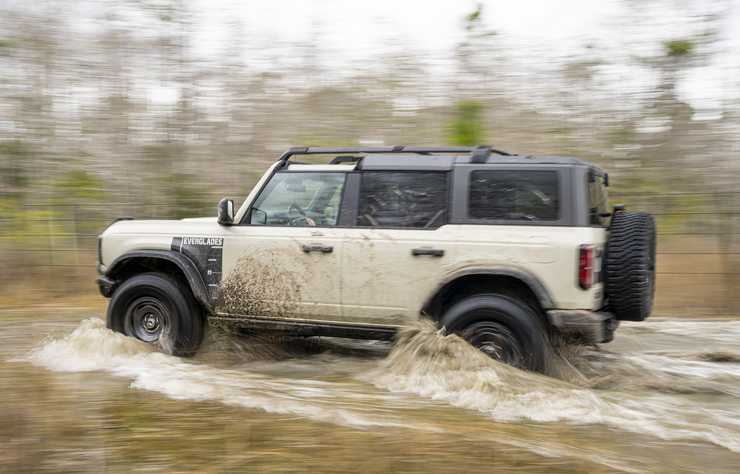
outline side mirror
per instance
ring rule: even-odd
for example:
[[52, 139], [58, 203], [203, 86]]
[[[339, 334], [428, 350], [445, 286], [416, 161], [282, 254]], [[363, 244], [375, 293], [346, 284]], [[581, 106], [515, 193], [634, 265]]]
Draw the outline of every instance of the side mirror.
[[260, 209], [256, 208], [251, 208], [251, 217], [250, 222], [251, 224], [266, 225], [267, 221], [267, 216], [266, 212]]
[[234, 216], [234, 207], [233, 200], [225, 198], [219, 201], [218, 206], [218, 216], [217, 220], [218, 224], [225, 226], [229, 226], [233, 224]]

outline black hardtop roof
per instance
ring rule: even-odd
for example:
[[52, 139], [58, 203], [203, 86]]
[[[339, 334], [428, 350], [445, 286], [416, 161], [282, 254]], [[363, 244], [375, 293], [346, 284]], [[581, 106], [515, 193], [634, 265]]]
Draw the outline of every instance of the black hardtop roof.
[[505, 165], [563, 165], [596, 167], [588, 162], [571, 157], [555, 156], [524, 156], [520, 155], [508, 156], [490, 156], [484, 161], [473, 162], [469, 156], [455, 156], [443, 155], [427, 156], [423, 155], [407, 156], [402, 156], [390, 154], [372, 155], [363, 158], [361, 164], [362, 169], [417, 169], [421, 168], [450, 169], [455, 165], [476, 164]]
[[472, 147], [455, 146], [447, 147], [386, 146], [388, 147], [338, 147], [334, 148], [316, 147], [293, 147], [281, 156], [281, 161], [286, 165], [292, 156], [301, 155], [336, 155], [330, 162], [334, 164], [352, 162], [357, 162], [362, 169], [391, 170], [448, 170], [457, 165], [474, 164], [513, 165], [547, 165], [584, 166], [599, 169], [595, 164], [572, 157], [558, 156], [540, 156], [512, 154], [486, 146]]

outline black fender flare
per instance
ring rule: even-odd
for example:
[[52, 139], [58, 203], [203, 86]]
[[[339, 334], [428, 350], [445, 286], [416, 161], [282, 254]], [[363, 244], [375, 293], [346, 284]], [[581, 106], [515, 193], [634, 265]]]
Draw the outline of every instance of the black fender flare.
[[175, 264], [182, 272], [196, 300], [208, 311], [212, 311], [212, 305], [208, 293], [206, 285], [199, 270], [194, 262], [187, 256], [175, 251], [157, 250], [138, 250], [125, 253], [116, 258], [106, 270], [105, 277], [115, 281], [117, 275], [125, 266], [127, 262], [133, 259], [147, 259], [164, 260]]
[[526, 270], [502, 265], [503, 266], [495, 266], [467, 267], [451, 273], [443, 279], [425, 301], [421, 309], [421, 314], [430, 314], [434, 306], [437, 297], [458, 280], [461, 278], [478, 275], [485, 276], [502, 276], [514, 278], [519, 280], [528, 287], [534, 294], [543, 310], [547, 310], [553, 308], [554, 304], [549, 292], [537, 276]]

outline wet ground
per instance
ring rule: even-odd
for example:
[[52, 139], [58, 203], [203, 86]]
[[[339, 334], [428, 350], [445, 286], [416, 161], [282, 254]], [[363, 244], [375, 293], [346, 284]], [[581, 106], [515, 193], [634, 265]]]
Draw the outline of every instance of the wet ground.
[[524, 472], [740, 472], [740, 320], [703, 321], [655, 319], [647, 323], [623, 325], [614, 343], [597, 348], [565, 349], [550, 369], [551, 377], [525, 373], [490, 361], [453, 336], [444, 338], [425, 325], [406, 333], [393, 348], [383, 343], [318, 340], [291, 341], [277, 339], [237, 338], [213, 329], [204, 348], [195, 359], [181, 359], [154, 352], [150, 347], [107, 331], [100, 316], [69, 308], [0, 312], [0, 471], [149, 472], [471, 472], [475, 471]]

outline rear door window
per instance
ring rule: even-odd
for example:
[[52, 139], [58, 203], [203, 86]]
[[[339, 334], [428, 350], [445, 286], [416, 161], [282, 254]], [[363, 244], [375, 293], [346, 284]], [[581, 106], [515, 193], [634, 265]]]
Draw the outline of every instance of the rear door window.
[[410, 172], [366, 171], [361, 176], [358, 212], [355, 225], [362, 227], [380, 227], [434, 229], [447, 222], [448, 189], [448, 172]]
[[558, 173], [554, 171], [525, 170], [521, 171], [507, 170], [478, 170], [471, 173], [469, 196], [469, 217], [475, 219], [511, 221], [557, 221], [560, 216], [560, 186]]

